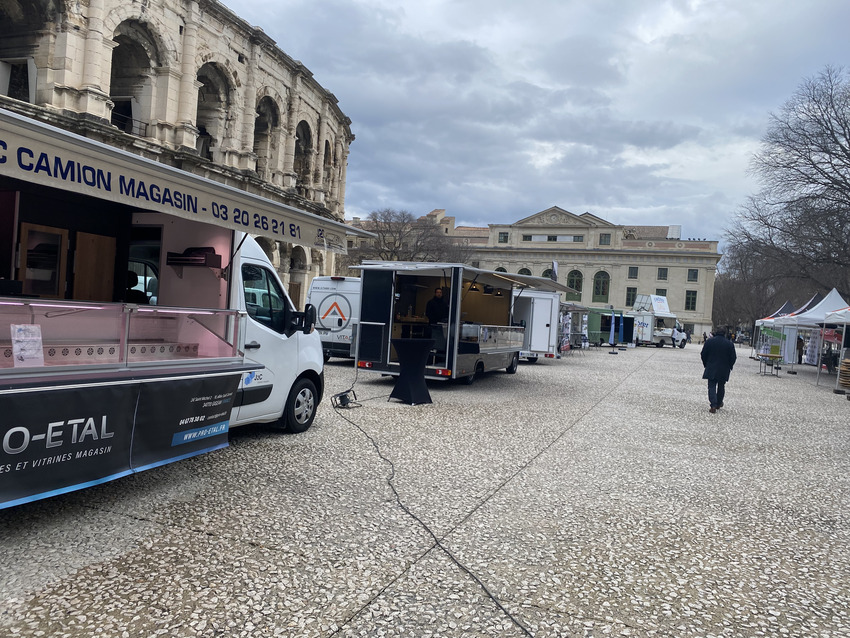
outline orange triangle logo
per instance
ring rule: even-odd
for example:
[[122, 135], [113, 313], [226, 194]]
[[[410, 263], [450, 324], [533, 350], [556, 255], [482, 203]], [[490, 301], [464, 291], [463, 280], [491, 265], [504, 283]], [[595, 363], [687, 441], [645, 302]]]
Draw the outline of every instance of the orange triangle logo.
[[329, 316], [334, 309], [336, 309], [336, 313], [344, 320], [346, 320], [345, 316], [336, 302], [333, 302], [326, 312], [321, 318], [324, 320]]

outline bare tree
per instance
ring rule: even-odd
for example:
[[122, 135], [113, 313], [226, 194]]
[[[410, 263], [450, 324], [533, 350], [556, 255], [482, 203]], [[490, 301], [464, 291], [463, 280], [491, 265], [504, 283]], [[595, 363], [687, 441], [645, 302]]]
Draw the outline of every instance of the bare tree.
[[778, 112], [770, 115], [770, 124], [759, 152], [753, 157], [752, 168], [762, 181], [764, 189], [749, 199], [740, 212], [737, 222], [728, 232], [728, 240], [739, 252], [759, 261], [777, 279], [795, 279], [825, 290], [835, 287], [845, 298], [850, 292], [850, 81], [843, 69], [827, 67], [820, 75], [805, 81]]
[[371, 212], [361, 227], [376, 234], [376, 238], [362, 241], [359, 247], [350, 250], [345, 266], [359, 264], [365, 259], [372, 259], [388, 261], [440, 261], [456, 263], [464, 263], [468, 261], [472, 253], [468, 245], [458, 242], [444, 231], [442, 227], [427, 217], [418, 218], [404, 210], [383, 209]]

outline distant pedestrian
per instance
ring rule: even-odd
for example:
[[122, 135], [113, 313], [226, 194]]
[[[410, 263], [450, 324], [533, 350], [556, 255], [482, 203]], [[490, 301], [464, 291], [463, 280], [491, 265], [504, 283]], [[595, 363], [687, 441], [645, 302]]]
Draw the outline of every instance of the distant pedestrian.
[[708, 339], [706, 332], [703, 332], [701, 344], [702, 343], [704, 344]]
[[796, 344], [797, 360], [797, 364], [800, 365], [802, 364], [802, 361], [804, 349], [804, 340], [798, 334]]
[[725, 386], [736, 361], [736, 353], [734, 345], [726, 336], [724, 328], [717, 328], [713, 333], [712, 337], [706, 341], [701, 352], [701, 357], [705, 370], [702, 378], [708, 380], [708, 395], [710, 406], [710, 413], [716, 413], [717, 409], [724, 406]]

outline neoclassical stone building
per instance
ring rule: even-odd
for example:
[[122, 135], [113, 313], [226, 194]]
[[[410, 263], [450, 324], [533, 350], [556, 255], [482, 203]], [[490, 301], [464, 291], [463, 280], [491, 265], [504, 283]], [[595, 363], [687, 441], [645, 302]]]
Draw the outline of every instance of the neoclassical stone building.
[[[306, 67], [283, 52], [261, 29], [251, 26], [216, 0], [151, 0], [143, 2], [112, 0], [5, 0], [0, 3], [0, 107], [164, 163], [327, 218], [343, 221], [347, 156], [354, 137], [334, 95], [319, 85]], [[296, 302], [301, 304], [311, 277], [332, 270], [331, 253], [272, 241], [266, 244]]]
[[671, 309], [685, 326], [698, 334], [710, 331], [716, 266], [720, 259], [717, 241], [681, 238], [680, 226], [647, 226], [633, 227], [617, 225], [588, 213], [576, 215], [556, 206], [509, 224], [490, 224], [486, 245], [475, 245], [474, 261], [480, 268], [550, 277], [553, 263], [557, 263], [558, 280], [581, 292], [568, 298], [591, 307], [625, 309], [631, 308], [636, 294], [659, 294], [667, 297]]

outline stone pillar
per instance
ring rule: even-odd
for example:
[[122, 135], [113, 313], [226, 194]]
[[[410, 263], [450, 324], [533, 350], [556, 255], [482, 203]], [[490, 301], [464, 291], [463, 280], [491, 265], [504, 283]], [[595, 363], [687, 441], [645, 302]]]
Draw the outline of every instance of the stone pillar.
[[87, 20], [88, 25], [85, 43], [83, 80], [83, 88], [91, 88], [102, 90], [101, 83], [102, 79], [101, 62], [103, 55], [102, 47], [103, 43], [103, 24], [104, 0], [90, 0], [88, 9]]
[[283, 186], [287, 189], [295, 189], [297, 179], [294, 170], [294, 162], [296, 138], [296, 131], [299, 118], [299, 111], [300, 99], [290, 96], [287, 105], [287, 118], [285, 126], [282, 127], [285, 136], [284, 140], [283, 163]]
[[196, 1], [192, 0], [188, 5], [183, 37], [183, 44], [180, 59], [181, 64], [177, 116], [177, 126], [175, 138], [176, 145], [194, 149], [198, 133], [195, 123], [197, 111], [198, 90], [201, 86], [197, 81], [197, 71], [195, 64], [197, 50], [198, 20], [198, 6]]
[[242, 124], [240, 169], [256, 170], [257, 164], [256, 157], [253, 152], [253, 143], [256, 114], [256, 75], [255, 70], [260, 63], [260, 56], [261, 50], [256, 39], [251, 38], [250, 60], [246, 66], [246, 76], [242, 105]]
[[87, 15], [87, 33], [84, 46], [82, 83], [79, 108], [84, 112], [99, 118], [105, 119], [109, 117], [111, 106], [108, 95], [102, 87], [103, 78], [102, 61], [108, 56], [104, 56], [104, 41], [103, 30], [104, 0], [90, 0]]

